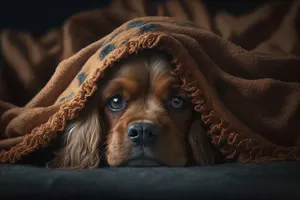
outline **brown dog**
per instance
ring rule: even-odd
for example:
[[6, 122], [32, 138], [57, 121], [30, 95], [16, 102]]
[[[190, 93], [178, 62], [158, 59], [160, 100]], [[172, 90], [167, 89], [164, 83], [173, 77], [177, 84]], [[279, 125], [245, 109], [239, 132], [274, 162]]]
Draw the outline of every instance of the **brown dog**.
[[51, 163], [57, 168], [90, 168], [99, 167], [103, 158], [109, 166], [185, 166], [192, 160], [197, 165], [210, 165], [214, 163], [214, 155], [201, 124], [200, 120], [194, 112], [188, 96], [181, 88], [180, 80], [170, 73], [172, 65], [167, 56], [160, 52], [147, 51], [135, 56], [131, 56], [105, 72], [105, 80], [101, 80], [98, 92], [91, 99], [76, 121], [70, 124], [64, 136], [64, 146]]

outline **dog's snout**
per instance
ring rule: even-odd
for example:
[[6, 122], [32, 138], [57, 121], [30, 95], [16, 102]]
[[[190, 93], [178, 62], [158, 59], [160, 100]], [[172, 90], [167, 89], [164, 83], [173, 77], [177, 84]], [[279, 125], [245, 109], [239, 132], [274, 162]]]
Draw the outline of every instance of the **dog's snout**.
[[158, 128], [156, 124], [148, 122], [144, 122], [146, 123], [133, 123], [128, 127], [127, 131], [128, 135], [131, 140], [132, 141], [137, 144], [151, 144], [156, 142], [158, 135]]

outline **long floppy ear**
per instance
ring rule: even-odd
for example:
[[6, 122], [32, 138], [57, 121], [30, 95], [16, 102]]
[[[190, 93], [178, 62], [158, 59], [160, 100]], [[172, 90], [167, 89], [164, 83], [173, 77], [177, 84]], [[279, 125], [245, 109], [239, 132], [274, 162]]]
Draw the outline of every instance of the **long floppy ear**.
[[76, 121], [69, 125], [63, 139], [64, 141], [64, 146], [56, 156], [49, 164], [51, 168], [73, 169], [92, 168], [98, 167], [100, 163], [99, 150], [99, 145], [102, 139], [102, 131], [100, 118], [97, 109], [93, 109], [93, 112], [85, 113], [84, 116], [80, 116]]
[[213, 165], [215, 162], [215, 157], [214, 152], [210, 145], [208, 137], [206, 136], [204, 128], [203, 129], [201, 122], [198, 120], [196, 120], [192, 122], [189, 132], [188, 137], [188, 141], [192, 152], [193, 160], [197, 165]]

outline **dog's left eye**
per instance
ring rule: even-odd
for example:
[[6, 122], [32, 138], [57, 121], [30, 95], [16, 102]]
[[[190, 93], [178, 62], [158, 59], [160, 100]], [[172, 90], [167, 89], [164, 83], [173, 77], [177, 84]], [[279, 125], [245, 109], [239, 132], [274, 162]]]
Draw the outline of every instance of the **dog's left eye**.
[[180, 96], [177, 96], [173, 97], [170, 101], [170, 105], [172, 108], [179, 109], [183, 107], [184, 106], [184, 102], [183, 98], [179, 97]]
[[127, 102], [126, 101], [121, 95], [115, 95], [111, 97], [110, 97], [107, 103], [110, 110], [115, 111], [119, 111], [123, 109], [125, 107], [126, 107]]

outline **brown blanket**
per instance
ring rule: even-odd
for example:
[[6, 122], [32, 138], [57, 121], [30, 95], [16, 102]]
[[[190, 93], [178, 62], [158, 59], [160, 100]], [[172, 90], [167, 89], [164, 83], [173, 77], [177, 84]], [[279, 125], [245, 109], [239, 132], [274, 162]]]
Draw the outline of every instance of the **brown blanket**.
[[[107, 9], [88, 11], [74, 15], [63, 24], [62, 28], [51, 31], [39, 39], [29, 33], [1, 30], [1, 51], [4, 62], [1, 67], [0, 82], [0, 162], [16, 162], [25, 155], [47, 145], [56, 136], [57, 132], [64, 130], [67, 121], [74, 119], [97, 88], [97, 83], [105, 73], [105, 69], [118, 60], [148, 48], [161, 48], [173, 55], [176, 68], [171, 72], [182, 79], [184, 89], [190, 93], [196, 110], [202, 114], [202, 119], [214, 144], [218, 147], [227, 159], [235, 159], [241, 162], [258, 162], [289, 159], [300, 160], [300, 47], [299, 43], [300, 17], [300, 5], [298, 1], [292, 2], [267, 4], [260, 8], [242, 16], [237, 17], [226, 13], [220, 13], [211, 17], [201, 2], [194, 0], [182, 2], [169, 0], [165, 3], [153, 3], [146, 1], [117, 0]], [[173, 18], [158, 17], [137, 18], [150, 15], [177, 17]]]

